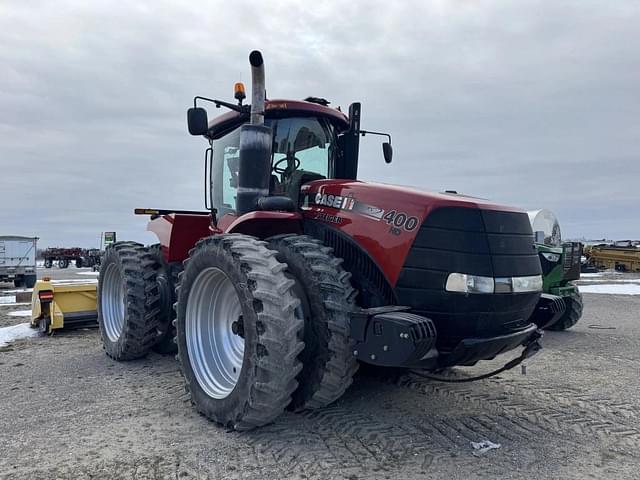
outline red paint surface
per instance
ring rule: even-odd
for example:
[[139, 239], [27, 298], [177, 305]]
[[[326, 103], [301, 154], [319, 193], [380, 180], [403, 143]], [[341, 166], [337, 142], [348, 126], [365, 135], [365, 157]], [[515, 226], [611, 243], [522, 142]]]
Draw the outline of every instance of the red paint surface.
[[[265, 101], [265, 118], [277, 118], [297, 116], [321, 116], [329, 118], [340, 130], [348, 128], [348, 117], [343, 113], [337, 109], [310, 102], [296, 100], [274, 99]], [[209, 121], [209, 129], [222, 129], [226, 132], [234, 128], [247, 120], [242, 120], [242, 115], [238, 112], [230, 111], [216, 117]]]
[[167, 262], [182, 261], [188, 257], [188, 252], [200, 239], [208, 236], [212, 234], [210, 219], [210, 215], [172, 214], [156, 218], [148, 222], [147, 230], [155, 233], [158, 237]]
[[517, 212], [522, 210], [492, 203], [486, 200], [458, 195], [426, 192], [408, 187], [404, 187], [355, 181], [331, 180], [320, 180], [304, 185], [301, 191], [315, 196], [316, 193], [345, 196], [353, 196], [357, 201], [389, 211], [394, 210], [419, 218], [418, 227], [411, 231], [400, 229], [401, 233], [397, 235], [390, 233], [390, 225], [383, 220], [379, 220], [365, 216], [358, 212], [313, 204], [303, 207], [305, 219], [323, 220], [318, 217], [318, 213], [340, 216], [342, 220], [340, 224], [325, 222], [352, 237], [373, 259], [385, 274], [390, 284], [395, 286], [406, 257], [423, 221], [430, 212], [441, 207], [460, 207]]
[[233, 214], [224, 215], [218, 222], [217, 226], [211, 225], [209, 215], [174, 214], [162, 216], [152, 220], [148, 223], [147, 230], [155, 233], [158, 237], [165, 257], [169, 262], [182, 261], [188, 258], [189, 251], [200, 239], [212, 235], [224, 233], [241, 233], [263, 238], [285, 233], [302, 233], [302, 215], [298, 213], [269, 211], [254, 211], [239, 217]]

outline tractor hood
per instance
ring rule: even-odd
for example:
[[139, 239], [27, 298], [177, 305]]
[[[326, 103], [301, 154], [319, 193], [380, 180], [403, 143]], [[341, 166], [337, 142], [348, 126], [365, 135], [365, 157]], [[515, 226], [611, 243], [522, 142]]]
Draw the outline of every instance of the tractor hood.
[[380, 203], [397, 202], [401, 205], [407, 205], [428, 210], [432, 207], [445, 206], [459, 206], [469, 208], [479, 208], [504, 211], [523, 212], [523, 210], [508, 206], [497, 204], [489, 200], [451, 192], [436, 193], [421, 190], [412, 187], [347, 180], [318, 180], [303, 186], [303, 192], [307, 190], [321, 193], [330, 191], [334, 193], [337, 189], [344, 195], [360, 196], [363, 201], [378, 199]]
[[[446, 215], [440, 215], [447, 222], [467, 224], [468, 220], [462, 218], [465, 211], [495, 212], [499, 218], [518, 217], [518, 223], [526, 223], [527, 234], [532, 235], [527, 214], [519, 209], [494, 203], [483, 199], [452, 193], [433, 193], [407, 187], [356, 181], [334, 180], [317, 180], [304, 185], [301, 190], [302, 208], [306, 220], [321, 222], [353, 238], [371, 257], [385, 274], [390, 285], [396, 284], [404, 262], [426, 218], [439, 209], [448, 208]], [[491, 231], [507, 231], [509, 227], [497, 224], [491, 226]], [[477, 222], [483, 222], [479, 212]], [[484, 230], [484, 225], [479, 225], [480, 229]]]

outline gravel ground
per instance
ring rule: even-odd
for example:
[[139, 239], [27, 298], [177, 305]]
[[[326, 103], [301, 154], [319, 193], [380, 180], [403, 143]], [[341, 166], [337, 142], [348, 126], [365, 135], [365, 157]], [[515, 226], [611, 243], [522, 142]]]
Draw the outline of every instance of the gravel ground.
[[[638, 348], [640, 296], [586, 294], [584, 318], [569, 332], [546, 332], [543, 352], [527, 362], [526, 375], [519, 368], [491, 379], [468, 384], [450, 385], [406, 376], [382, 380], [360, 375], [342, 400], [329, 408], [304, 414], [285, 413], [276, 423], [249, 433], [228, 432], [193, 412], [174, 359], [153, 354], [141, 361], [115, 363], [103, 353], [97, 330], [85, 330], [21, 340], [0, 352], [0, 479], [74, 478], [155, 479], [171, 478], [322, 479], [505, 478], [583, 479], [588, 478], [637, 478], [640, 464], [640, 352]], [[471, 442], [491, 441], [501, 446], [476, 457]], [[0, 327], [17, 323], [5, 314], [15, 307], [0, 306]], [[477, 373], [499, 365], [491, 362], [463, 371]], [[46, 273], [81, 278], [72, 268], [63, 273], [53, 269]]]

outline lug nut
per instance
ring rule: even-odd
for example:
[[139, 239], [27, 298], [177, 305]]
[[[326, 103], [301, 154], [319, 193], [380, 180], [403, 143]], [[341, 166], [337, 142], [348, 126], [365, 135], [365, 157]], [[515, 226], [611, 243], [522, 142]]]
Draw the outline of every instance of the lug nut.
[[354, 350], [353, 353], [354, 356], [358, 356], [358, 352], [359, 354], [358, 350]]
[[376, 359], [376, 355], [375, 354], [371, 354], [371, 357], [370, 355], [371, 360], [375, 360]]
[[389, 350], [389, 347], [386, 345], [383, 346], [383, 351], [385, 351], [385, 352]]

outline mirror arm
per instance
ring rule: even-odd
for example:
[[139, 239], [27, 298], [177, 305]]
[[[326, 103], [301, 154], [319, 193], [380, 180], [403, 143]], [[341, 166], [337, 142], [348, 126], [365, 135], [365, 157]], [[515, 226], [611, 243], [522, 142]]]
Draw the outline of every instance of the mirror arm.
[[216, 108], [223, 106], [237, 112], [241, 113], [250, 112], [250, 106], [246, 105], [238, 105], [215, 99], [199, 96], [194, 96], [194, 108], [197, 107], [197, 100], [207, 101], [215, 104]]
[[390, 143], [391, 145], [391, 135], [387, 133], [370, 131], [363, 130], [359, 130], [358, 133], [364, 137], [367, 134], [374, 135], [383, 136], [387, 137], [389, 145]]

